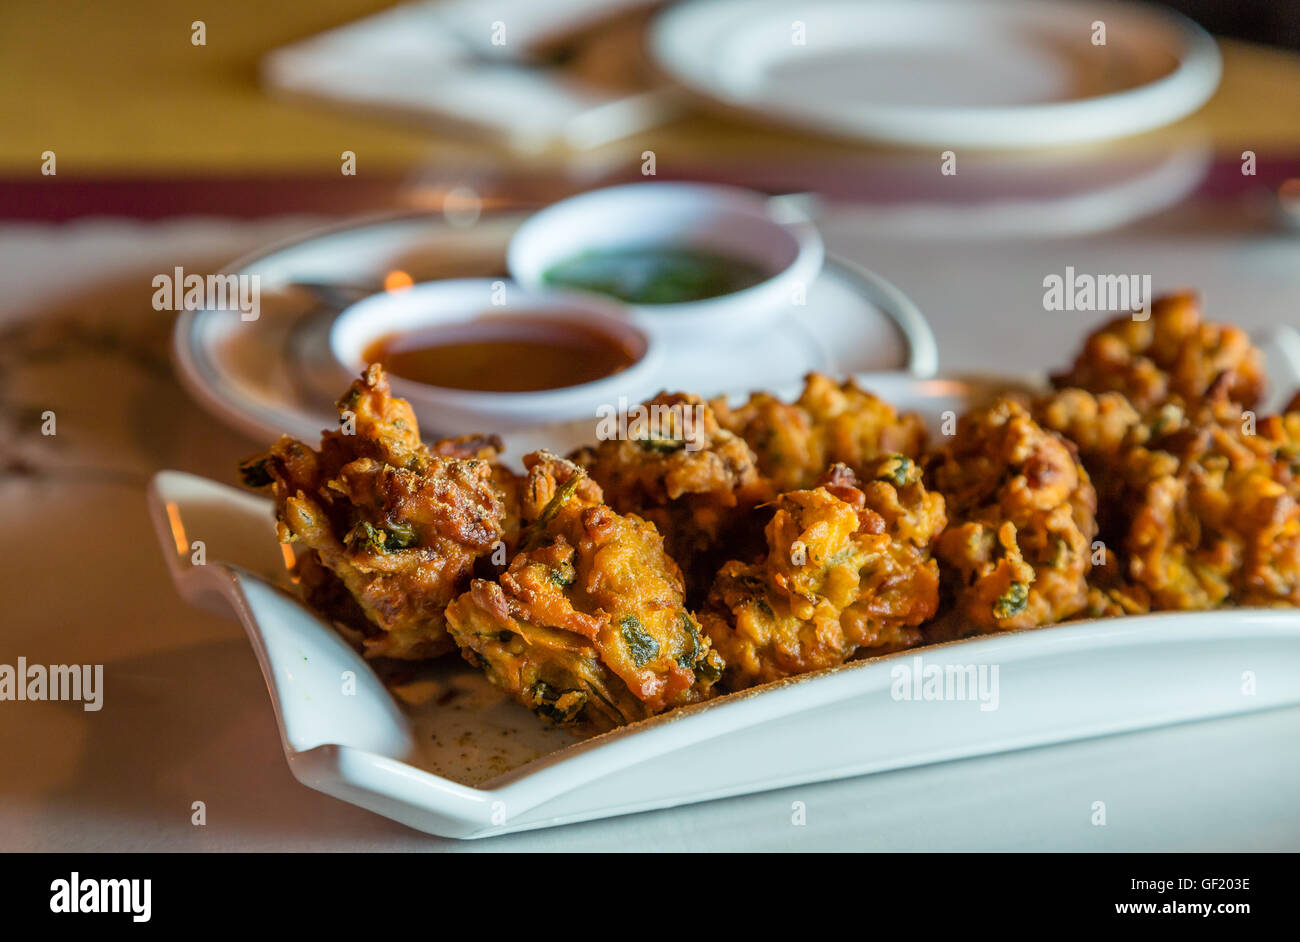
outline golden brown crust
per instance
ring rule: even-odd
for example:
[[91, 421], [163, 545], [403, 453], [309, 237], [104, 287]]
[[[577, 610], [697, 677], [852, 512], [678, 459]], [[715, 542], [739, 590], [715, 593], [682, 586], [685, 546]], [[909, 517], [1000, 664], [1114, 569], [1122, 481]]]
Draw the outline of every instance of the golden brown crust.
[[427, 446], [429, 454], [442, 457], [481, 460], [490, 463], [493, 487], [502, 503], [502, 538], [507, 552], [514, 552], [520, 534], [521, 500], [520, 489], [524, 479], [499, 461], [499, 457], [503, 450], [503, 443], [498, 435], [471, 434], [451, 438], [441, 439]]
[[1132, 518], [1124, 541], [1131, 576], [1151, 591], [1157, 607], [1167, 609], [1209, 608], [1226, 603], [1245, 605], [1300, 604], [1300, 484], [1300, 422], [1276, 416], [1257, 421], [1248, 413], [1235, 422], [1166, 414], [1147, 425], [1123, 453], [1117, 470], [1125, 496], [1123, 505]]
[[900, 415], [892, 406], [860, 387], [851, 379], [838, 383], [817, 372], [807, 375], [802, 393], [794, 403], [785, 403], [765, 392], [754, 393], [745, 404], [731, 409], [723, 399], [711, 402], [721, 424], [745, 439], [753, 450], [761, 473], [772, 481], [775, 492], [813, 487], [828, 467], [841, 462], [857, 472], [866, 462], [885, 454], [903, 454], [916, 460], [922, 453], [925, 442], [925, 425], [919, 416], [909, 413]]
[[1129, 578], [1123, 564], [1113, 551], [1108, 548], [1103, 551], [1102, 560], [1093, 566], [1088, 577], [1088, 602], [1085, 612], [1088, 618], [1114, 617], [1151, 612], [1152, 604], [1150, 593], [1146, 587]]
[[[641, 407], [650, 420], [563, 459], [544, 451], [527, 456], [522, 477], [500, 463], [501, 439], [475, 434], [424, 445], [409, 404], [392, 396], [382, 370], [374, 365], [339, 399], [340, 429], [323, 432], [319, 451], [286, 437], [244, 467], [250, 483], [272, 487], [281, 539], [294, 545], [296, 579], [305, 598], [373, 657], [430, 658], [455, 647], [521, 704], [579, 733], [600, 732], [732, 690], [965, 633], [1041, 626], [1072, 618], [1233, 605], [1300, 606], [1300, 393], [1281, 415], [1259, 418], [1249, 410], [1264, 388], [1259, 354], [1237, 329], [1203, 322], [1193, 296], [1158, 298], [1149, 323], [1121, 317], [1094, 333], [1057, 390], [1030, 403], [1006, 396], [963, 416], [954, 435], [926, 456], [923, 426], [854, 384], [811, 373], [795, 403], [759, 391], [737, 408], [684, 393], [662, 394]], [[687, 598], [703, 601], [697, 619]]]
[[974, 629], [983, 632], [1048, 625], [1078, 615], [1087, 604], [1093, 538], [1096, 533], [1096, 496], [1087, 474], [1067, 440], [1035, 423], [1025, 405], [1004, 397], [961, 418], [953, 438], [930, 459], [929, 480], [946, 499], [951, 523], [940, 539], [935, 552], [944, 567], [945, 588], [955, 603], [957, 616]]
[[1200, 300], [1194, 293], [1184, 292], [1156, 298], [1147, 320], [1136, 320], [1132, 314], [1121, 315], [1090, 335], [1071, 369], [1052, 379], [1057, 387], [1077, 387], [1096, 393], [1112, 391], [1124, 394], [1139, 412], [1145, 413], [1171, 401], [1191, 410], [1218, 400], [1253, 409], [1262, 396], [1266, 385], [1261, 354], [1241, 328], [1201, 320]]
[[339, 401], [341, 428], [324, 432], [320, 452], [285, 436], [267, 454], [244, 464], [251, 483], [270, 484], [277, 508], [277, 527], [281, 542], [294, 544], [296, 572], [307, 599], [331, 618], [357, 628], [357, 611], [366, 617], [366, 656], [419, 660], [444, 654], [455, 647], [445, 629], [444, 607], [467, 587], [475, 563], [502, 541], [504, 510], [486, 460], [435, 455], [421, 443], [414, 415], [406, 401], [392, 397], [382, 369], [372, 365]]
[[571, 456], [600, 485], [610, 506], [620, 513], [633, 513], [653, 523], [663, 536], [670, 555], [682, 566], [688, 586], [706, 587], [717, 564], [713, 557], [720, 547], [746, 542], [748, 530], [757, 531], [750, 518], [756, 506], [772, 496], [769, 487], [760, 479], [753, 454], [742, 438], [721, 427], [712, 411], [699, 397], [680, 393], [662, 393], [640, 406], [644, 421], [627, 421], [627, 436], [608, 438]]
[[604, 503], [600, 487], [575, 464], [543, 451], [525, 457], [528, 474], [521, 492], [524, 526], [520, 550], [497, 581], [479, 579], [447, 608], [448, 626], [469, 662], [482, 666], [488, 678], [530, 709], [578, 732], [598, 732], [711, 696], [723, 664], [684, 605], [682, 577], [653, 524], [633, 515], [620, 515]]
[[1045, 427], [1057, 432], [1074, 443], [1086, 460], [1091, 456], [1114, 455], [1122, 448], [1132, 428], [1140, 422], [1141, 416], [1123, 393], [1111, 391], [1095, 394], [1080, 388], [1065, 388], [1039, 398], [1033, 405], [1034, 418]]
[[1170, 610], [1204, 609], [1226, 604], [1253, 605], [1300, 604], [1300, 485], [1300, 412], [1261, 418], [1223, 402], [1189, 412], [1173, 402], [1129, 421], [1122, 434], [1099, 435], [1088, 417], [1100, 408], [1087, 392], [1069, 389], [1045, 400], [1038, 408], [1045, 421], [1078, 440], [1103, 497], [1102, 536], [1113, 550], [1122, 591], [1135, 597], [1148, 596], [1151, 608]]
[[728, 561], [717, 576], [700, 617], [705, 630], [726, 663], [725, 684], [733, 690], [838, 664], [867, 649], [876, 654], [904, 648], [921, 641], [919, 626], [934, 614], [938, 601], [938, 570], [929, 550], [945, 522], [942, 498], [925, 490], [919, 468], [908, 457], [897, 454], [867, 464], [871, 478], [861, 485], [847, 466], [835, 466], [817, 488], [781, 494], [766, 529], [767, 553], [759, 562]]

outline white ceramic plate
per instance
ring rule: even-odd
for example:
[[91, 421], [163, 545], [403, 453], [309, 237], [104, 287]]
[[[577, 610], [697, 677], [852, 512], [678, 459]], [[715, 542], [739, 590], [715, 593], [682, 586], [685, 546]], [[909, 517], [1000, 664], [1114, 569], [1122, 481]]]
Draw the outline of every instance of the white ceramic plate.
[[[420, 281], [436, 278], [494, 276], [504, 271], [505, 244], [524, 216], [485, 217], [466, 229], [450, 226], [428, 213], [391, 217], [324, 231], [231, 264], [231, 272], [260, 275], [262, 300], [259, 320], [246, 322], [234, 311], [181, 312], [174, 328], [173, 355], [181, 381], [201, 405], [225, 423], [257, 439], [270, 441], [282, 433], [313, 440], [322, 428], [337, 421], [332, 404], [342, 385], [328, 348], [328, 326], [339, 308], [316, 293], [282, 286], [298, 283], [369, 286], [381, 284], [389, 271], [402, 270]], [[877, 275], [843, 261], [828, 259], [822, 275], [808, 290], [807, 303], [795, 314], [741, 343], [705, 344], [673, 351], [657, 381], [662, 388], [688, 388], [702, 395], [785, 384], [814, 369], [836, 374], [902, 370], [917, 376], [931, 376], [938, 366], [935, 339], [922, 315], [902, 293]]]
[[[668, 8], [652, 24], [649, 45], [654, 58], [669, 76], [707, 102], [759, 118], [835, 135], [939, 147], [1031, 147], [1061, 145], [1121, 137], [1168, 124], [1198, 109], [1217, 89], [1222, 63], [1214, 40], [1192, 21], [1164, 8], [1126, 3], [1011, 0], [696, 0]], [[1094, 45], [1097, 22], [1105, 25], [1105, 45]]]
[[[709, 701], [581, 742], [543, 724], [453, 657], [401, 686], [401, 695], [419, 705], [400, 706], [371, 669], [328, 625], [299, 605], [287, 591], [270, 501], [192, 475], [162, 471], [151, 483], [148, 502], [170, 574], [180, 594], [193, 604], [238, 615], [258, 655], [292, 772], [304, 784], [431, 834], [475, 838], [1212, 717], [1300, 703], [1300, 619], [1292, 610], [1240, 610], [1166, 614], [1093, 621], [950, 643], [857, 663]], [[934, 424], [946, 409], [959, 409], [1016, 380], [992, 382], [865, 376], [860, 381], [905, 409], [918, 409]], [[594, 428], [585, 422], [508, 439], [508, 455], [517, 458], [542, 441], [560, 452], [589, 438]], [[924, 679], [936, 671], [976, 682], [962, 698], [924, 699]], [[206, 545], [207, 565], [193, 566], [190, 546], [198, 538]]]

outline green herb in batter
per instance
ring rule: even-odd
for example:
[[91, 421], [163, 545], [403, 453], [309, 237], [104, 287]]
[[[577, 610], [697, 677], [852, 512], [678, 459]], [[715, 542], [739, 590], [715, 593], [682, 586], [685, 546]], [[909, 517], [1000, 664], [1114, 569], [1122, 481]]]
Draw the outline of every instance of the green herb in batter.
[[637, 667], [641, 667], [648, 663], [658, 656], [659, 650], [659, 644], [645, 629], [635, 616], [626, 615], [619, 622], [622, 636]]
[[1026, 607], [1028, 599], [1028, 585], [1020, 582], [1013, 582], [1007, 592], [998, 599], [994, 605], [993, 610], [994, 617], [998, 619], [1004, 619], [1012, 617], [1022, 612]]

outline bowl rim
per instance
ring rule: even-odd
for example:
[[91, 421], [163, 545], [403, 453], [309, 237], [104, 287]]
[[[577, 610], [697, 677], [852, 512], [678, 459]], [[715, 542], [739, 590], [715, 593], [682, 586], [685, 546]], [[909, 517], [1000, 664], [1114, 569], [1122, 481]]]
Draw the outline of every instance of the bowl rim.
[[[693, 181], [642, 181], [614, 185], [582, 192], [555, 202], [530, 215], [513, 233], [507, 246], [506, 263], [511, 279], [527, 287], [546, 287], [540, 269], [534, 278], [520, 261], [521, 245], [553, 223], [556, 217], [582, 203], [600, 205], [601, 201], [632, 192], [649, 196], [650, 191], [691, 193], [719, 199], [723, 211], [743, 212], [756, 220], [763, 220], [790, 240], [794, 251], [789, 263], [747, 288], [708, 298], [666, 303], [637, 303], [625, 301], [593, 291], [584, 293], [617, 301], [637, 313], [655, 316], [669, 312], [678, 320], [684, 315], [710, 315], [725, 307], [744, 306], [774, 294], [782, 284], [799, 277], [810, 284], [820, 272], [825, 260], [825, 247], [820, 233], [810, 217], [788, 208], [784, 211], [792, 218], [785, 220], [777, 218], [766, 194], [737, 186]], [[654, 240], [644, 240], [647, 245], [662, 244]]]
[[[524, 391], [467, 390], [426, 383], [388, 371], [389, 384], [397, 395], [431, 405], [443, 404], [462, 409], [488, 412], [520, 408], [537, 412], [565, 402], [593, 397], [643, 375], [656, 366], [660, 356], [659, 342], [653, 333], [637, 322], [629, 309], [615, 299], [589, 293], [526, 286], [503, 276], [435, 280], [368, 296], [342, 309], [330, 325], [328, 337], [330, 353], [338, 366], [352, 375], [370, 365], [362, 353], [367, 345], [386, 334], [495, 317], [527, 317], [534, 313], [552, 322], [568, 322], [591, 329], [620, 344], [636, 358], [624, 369], [592, 381], [548, 389]], [[410, 305], [423, 296], [434, 302], [439, 295], [477, 290], [484, 298], [496, 283], [504, 283], [512, 300], [498, 309], [480, 301], [473, 305], [457, 302], [401, 313], [391, 309], [396, 305]], [[372, 325], [361, 325], [363, 318], [374, 320]], [[387, 311], [387, 318], [375, 316]]]

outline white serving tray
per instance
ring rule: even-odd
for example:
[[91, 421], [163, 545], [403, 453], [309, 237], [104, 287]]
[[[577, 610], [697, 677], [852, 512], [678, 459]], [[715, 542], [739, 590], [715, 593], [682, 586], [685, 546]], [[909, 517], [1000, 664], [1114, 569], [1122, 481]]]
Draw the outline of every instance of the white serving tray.
[[[191, 475], [167, 470], [153, 478], [149, 506], [172, 579], [184, 599], [198, 606], [239, 616], [265, 675], [291, 772], [304, 784], [423, 831], [454, 838], [476, 838], [901, 768], [1300, 703], [1300, 614], [1294, 610], [1226, 610], [1098, 620], [954, 642], [851, 664], [699, 704], [578, 743], [506, 699], [466, 665], [450, 657], [404, 690], [428, 694], [421, 706], [400, 706], [369, 666], [335, 632], [288, 593], [269, 500]], [[917, 409], [932, 421], [987, 394], [993, 383], [874, 375], [859, 380], [904, 409]], [[982, 668], [990, 685], [996, 668], [996, 709], [988, 698], [904, 699], [899, 694], [913, 675]], [[584, 439], [591, 426], [576, 424], [515, 437], [506, 442], [511, 460], [543, 442], [560, 452]], [[203, 540], [207, 565], [193, 565], [195, 540]]]

